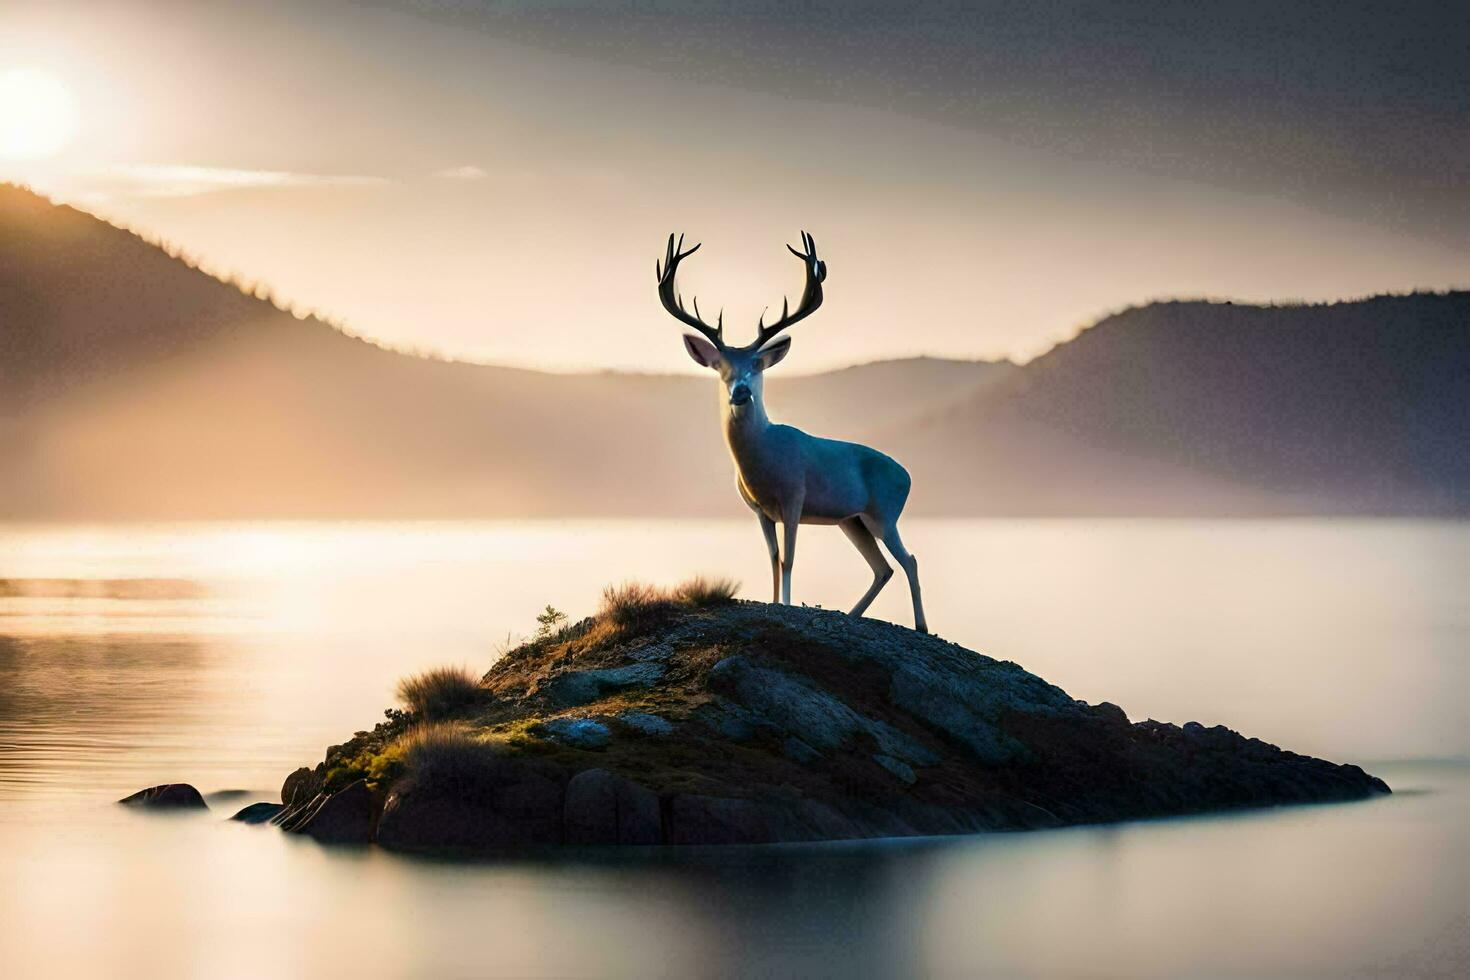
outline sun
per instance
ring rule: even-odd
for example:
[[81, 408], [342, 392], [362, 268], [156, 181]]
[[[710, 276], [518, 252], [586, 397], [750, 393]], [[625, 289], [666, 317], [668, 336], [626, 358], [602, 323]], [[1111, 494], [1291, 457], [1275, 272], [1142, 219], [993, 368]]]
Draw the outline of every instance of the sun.
[[76, 134], [79, 122], [76, 102], [66, 85], [50, 73], [32, 69], [11, 69], [0, 73], [0, 156], [16, 159], [35, 159], [50, 156], [65, 148]]

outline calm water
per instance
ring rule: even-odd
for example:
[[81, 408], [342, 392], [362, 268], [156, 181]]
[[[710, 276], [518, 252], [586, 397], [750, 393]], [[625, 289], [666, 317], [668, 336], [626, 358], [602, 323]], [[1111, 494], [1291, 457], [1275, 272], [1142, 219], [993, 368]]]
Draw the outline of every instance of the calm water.
[[[753, 523], [0, 527], [0, 976], [662, 976], [1041, 975], [1465, 975], [1470, 964], [1470, 765], [1373, 760], [1470, 758], [1470, 726], [1463, 708], [1470, 668], [1470, 525], [1384, 522], [912, 522], [905, 537], [922, 562], [930, 621], [943, 636], [1026, 666], [1084, 699], [1117, 701], [1133, 716], [1222, 723], [1303, 751], [1366, 764], [1399, 792], [1369, 803], [1023, 835], [753, 849], [554, 854], [455, 866], [362, 850], [329, 850], [273, 832], [221, 822], [242, 801], [222, 798], [211, 815], [159, 818], [122, 811], [111, 799], [165, 779], [271, 799], [285, 773], [380, 716], [401, 673], [448, 661], [486, 667], [547, 602], [580, 616], [611, 577], [671, 582], [694, 570], [732, 574], [763, 598], [768, 576], [760, 533]], [[795, 579], [798, 600], [845, 608], [866, 586], [864, 564], [833, 529], [803, 531]], [[907, 595], [895, 581], [873, 611], [907, 623]]]

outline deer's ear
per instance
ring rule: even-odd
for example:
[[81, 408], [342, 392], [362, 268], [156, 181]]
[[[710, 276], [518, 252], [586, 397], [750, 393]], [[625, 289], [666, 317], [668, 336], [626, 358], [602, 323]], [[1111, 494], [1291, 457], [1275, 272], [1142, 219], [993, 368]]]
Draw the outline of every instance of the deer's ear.
[[702, 338], [690, 335], [684, 335], [683, 339], [687, 352], [694, 361], [702, 366], [710, 368], [716, 368], [721, 360], [721, 356], [717, 348], [710, 342]]
[[761, 370], [768, 369], [781, 361], [789, 351], [791, 343], [790, 337], [783, 337], [760, 352], [759, 362]]

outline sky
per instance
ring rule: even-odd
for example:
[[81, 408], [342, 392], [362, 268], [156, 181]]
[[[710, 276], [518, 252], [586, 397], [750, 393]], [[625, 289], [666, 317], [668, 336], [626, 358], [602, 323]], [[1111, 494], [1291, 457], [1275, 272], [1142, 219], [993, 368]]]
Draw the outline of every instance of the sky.
[[0, 9], [0, 137], [46, 130], [60, 145], [0, 155], [0, 175], [182, 246], [216, 270], [241, 276], [382, 342], [462, 357], [560, 370], [694, 371], [656, 297], [652, 265], [669, 230], [707, 243], [680, 273], [707, 314], [723, 306], [730, 337], [753, 335], [757, 314], [800, 292], [801, 266], [782, 246], [810, 230], [829, 266], [826, 307], [796, 328], [787, 370], [810, 371], [898, 355], [1030, 358], [1109, 312], [1154, 299], [1329, 300], [1392, 290], [1470, 286], [1470, 7], [1449, 4], [1101, 3], [717, 3], [644, 0], [254, 4], [8, 0]]

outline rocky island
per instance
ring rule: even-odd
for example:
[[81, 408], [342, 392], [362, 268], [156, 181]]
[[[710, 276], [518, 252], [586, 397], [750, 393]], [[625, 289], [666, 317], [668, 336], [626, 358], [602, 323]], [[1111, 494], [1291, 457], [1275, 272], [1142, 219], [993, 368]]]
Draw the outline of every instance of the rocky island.
[[256, 803], [243, 818], [332, 842], [370, 842], [402, 850], [480, 849], [567, 844], [739, 844], [1021, 830], [1286, 804], [1353, 800], [1389, 792], [1387, 785], [1359, 768], [1299, 755], [1224, 728], [1130, 720], [1115, 704], [1086, 704], [1022, 668], [889, 623], [818, 609], [733, 600], [726, 584], [694, 581], [668, 593], [637, 585], [610, 589], [597, 616], [552, 629], [503, 656], [481, 679], [448, 669], [407, 679], [400, 689], [408, 708], [327, 751], [324, 761], [287, 777], [277, 813]]

